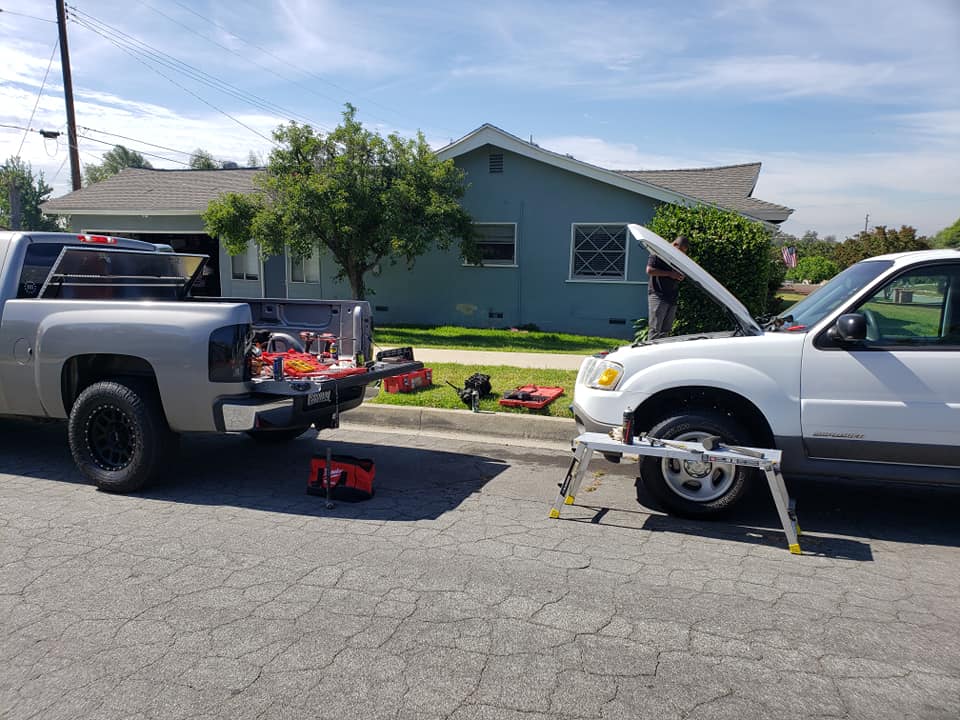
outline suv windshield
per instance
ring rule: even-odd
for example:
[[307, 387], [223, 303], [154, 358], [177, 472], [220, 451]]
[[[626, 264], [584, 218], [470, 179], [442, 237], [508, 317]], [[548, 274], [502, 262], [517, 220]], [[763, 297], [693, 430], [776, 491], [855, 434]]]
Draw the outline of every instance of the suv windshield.
[[776, 318], [791, 330], [802, 331], [808, 329], [832, 312], [893, 265], [892, 261], [886, 260], [860, 262], [846, 269], [825, 285], [783, 312]]

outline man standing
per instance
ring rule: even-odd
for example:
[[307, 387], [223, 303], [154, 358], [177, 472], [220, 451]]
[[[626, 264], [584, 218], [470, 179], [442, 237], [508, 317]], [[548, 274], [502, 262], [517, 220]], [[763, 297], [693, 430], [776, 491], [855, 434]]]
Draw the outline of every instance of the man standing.
[[[648, 329], [647, 340], [653, 340], [669, 336], [675, 317], [680, 283], [685, 277], [655, 255], [650, 255], [647, 265], [646, 271], [650, 279], [648, 286]], [[689, 241], [681, 235], [673, 242], [673, 246], [682, 252], [687, 253]]]

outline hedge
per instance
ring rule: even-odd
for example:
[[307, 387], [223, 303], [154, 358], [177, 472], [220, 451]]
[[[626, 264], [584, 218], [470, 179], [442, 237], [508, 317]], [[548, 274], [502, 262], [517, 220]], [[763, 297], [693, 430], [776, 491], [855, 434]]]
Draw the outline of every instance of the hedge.
[[[771, 236], [767, 228], [759, 222], [751, 221], [736, 213], [706, 206], [686, 207], [669, 204], [661, 204], [649, 228], [670, 242], [681, 234], [690, 241], [688, 254], [742, 302], [755, 317], [767, 313], [769, 292], [768, 283], [774, 261], [771, 255]], [[722, 308], [687, 280], [680, 285], [677, 315], [673, 330], [673, 335], [731, 329], [733, 323]]]

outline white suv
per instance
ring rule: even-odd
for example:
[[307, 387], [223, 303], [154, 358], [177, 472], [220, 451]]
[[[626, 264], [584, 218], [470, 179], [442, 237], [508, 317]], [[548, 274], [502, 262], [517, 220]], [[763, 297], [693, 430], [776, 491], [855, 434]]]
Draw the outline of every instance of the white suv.
[[[699, 265], [644, 226], [629, 225], [632, 236], [730, 311], [737, 330], [675, 337], [623, 347], [608, 354], [586, 358], [578, 373], [573, 408], [579, 430], [605, 432], [622, 423], [624, 411], [633, 410], [636, 429], [664, 439], [695, 440], [714, 434], [734, 444], [781, 448], [785, 475], [847, 477], [942, 484], [960, 484], [960, 251], [936, 250], [878, 256], [853, 265], [805, 299], [761, 327], [740, 302]], [[674, 514], [704, 517], [729, 508], [743, 495], [750, 470], [733, 466], [641, 458], [640, 471], [647, 490]]]

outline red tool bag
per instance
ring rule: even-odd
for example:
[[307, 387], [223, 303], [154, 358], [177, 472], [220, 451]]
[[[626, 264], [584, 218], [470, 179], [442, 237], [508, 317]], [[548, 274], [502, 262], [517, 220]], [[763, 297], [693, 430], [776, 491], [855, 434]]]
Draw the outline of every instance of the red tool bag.
[[[373, 498], [374, 491], [375, 464], [373, 460], [346, 455], [332, 455], [330, 465], [330, 499], [348, 502], [357, 502]], [[307, 493], [312, 495], [327, 496], [326, 480], [326, 456], [314, 455], [311, 461], [311, 468], [307, 486]]]

